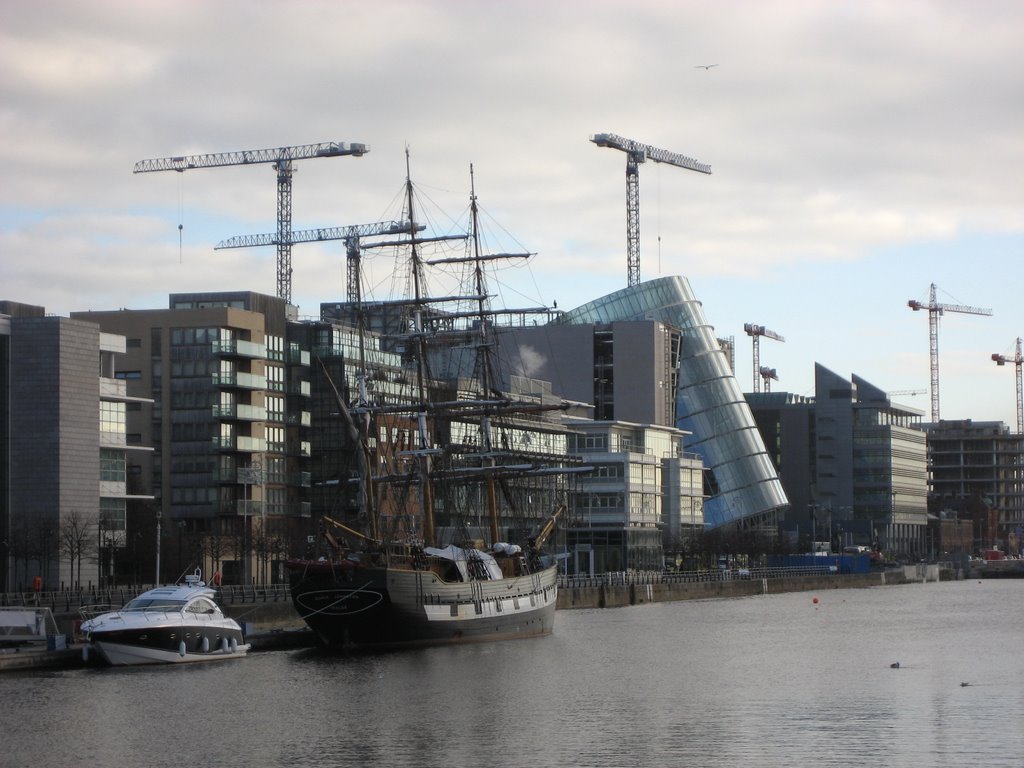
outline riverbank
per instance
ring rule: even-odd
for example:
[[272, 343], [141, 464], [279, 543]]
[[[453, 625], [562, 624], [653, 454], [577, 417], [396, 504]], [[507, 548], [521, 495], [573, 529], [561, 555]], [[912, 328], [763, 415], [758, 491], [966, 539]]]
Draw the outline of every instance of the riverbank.
[[890, 569], [862, 574], [814, 574], [758, 576], [755, 572], [727, 573], [716, 579], [690, 578], [685, 576], [675, 580], [663, 577], [649, 579], [623, 579], [624, 583], [616, 584], [614, 579], [580, 580], [579, 585], [572, 581], [559, 589], [557, 608], [562, 609], [589, 608], [610, 608], [658, 602], [742, 597], [776, 593], [888, 586], [956, 578], [956, 574], [932, 565]]
[[[703, 574], [616, 574], [599, 577], [566, 579], [559, 589], [557, 604], [558, 610], [612, 608], [649, 603], [689, 600], [706, 600], [794, 592], [865, 588], [901, 585], [958, 578], [956, 573], [933, 566], [920, 565], [861, 574], [814, 573], [755, 575], [747, 572]], [[253, 652], [312, 647], [316, 639], [298, 616], [290, 602], [275, 601], [261, 603], [224, 605], [224, 612], [242, 623]], [[82, 644], [72, 644], [65, 648], [49, 649], [44, 645], [36, 644], [0, 652], [0, 672], [75, 668], [87, 665]], [[54, 614], [58, 630], [71, 638], [77, 626], [78, 612], [60, 612]]]

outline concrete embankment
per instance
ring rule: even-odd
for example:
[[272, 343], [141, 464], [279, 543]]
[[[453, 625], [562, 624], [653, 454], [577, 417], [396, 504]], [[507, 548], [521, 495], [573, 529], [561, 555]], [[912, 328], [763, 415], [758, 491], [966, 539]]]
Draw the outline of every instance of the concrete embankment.
[[573, 585], [560, 588], [557, 605], [558, 609], [593, 608], [609, 608], [657, 602], [738, 597], [777, 593], [896, 585], [940, 578], [937, 569], [931, 577], [922, 577], [898, 569], [861, 574], [831, 575], [812, 575], [766, 578], [740, 578], [649, 583], [614, 584], [610, 583]]
[[[875, 587], [959, 578], [955, 573], [939, 570], [937, 566], [913, 567], [856, 574], [774, 576], [770, 578], [724, 577], [720, 574], [687, 580], [684, 576], [670, 582], [651, 577], [650, 582], [615, 583], [615, 578], [570, 581], [559, 588], [557, 609], [615, 608], [648, 603], [752, 596], [777, 593]], [[243, 624], [254, 651], [309, 647], [315, 644], [314, 637], [299, 618], [290, 601], [274, 600], [268, 602], [223, 604], [224, 612]], [[58, 650], [26, 649], [22, 652], [0, 653], [0, 671], [80, 667], [84, 664], [80, 645]], [[76, 629], [79, 613], [69, 611], [53, 613], [59, 632], [71, 637]]]

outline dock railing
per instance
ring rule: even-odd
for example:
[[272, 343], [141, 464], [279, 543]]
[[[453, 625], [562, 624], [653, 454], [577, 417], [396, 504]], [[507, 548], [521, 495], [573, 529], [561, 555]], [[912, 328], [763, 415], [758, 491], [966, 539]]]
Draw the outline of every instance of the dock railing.
[[[88, 588], [72, 590], [44, 591], [31, 591], [0, 593], [0, 607], [29, 608], [48, 608], [55, 613], [67, 613], [90, 607], [101, 606], [113, 610], [121, 608], [130, 600], [153, 587], [148, 584], [110, 588]], [[223, 605], [248, 604], [290, 601], [290, 592], [287, 584], [258, 584], [254, 585], [226, 585], [214, 588], [217, 602]]]
[[800, 566], [796, 567], [762, 567], [726, 570], [714, 569], [680, 572], [642, 571], [632, 571], [612, 572], [590, 576], [586, 575], [560, 575], [558, 585], [560, 589], [594, 587], [729, 581], [738, 580], [791, 578], [796, 577], [815, 577], [837, 575], [839, 571], [833, 566]]

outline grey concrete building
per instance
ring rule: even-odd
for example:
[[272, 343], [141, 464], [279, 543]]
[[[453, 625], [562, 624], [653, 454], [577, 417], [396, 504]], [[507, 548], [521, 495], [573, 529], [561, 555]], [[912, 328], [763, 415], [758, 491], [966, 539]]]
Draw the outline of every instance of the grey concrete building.
[[636, 320], [596, 324], [505, 327], [499, 329], [499, 341], [504, 370], [511, 374], [550, 381], [553, 390], [569, 400], [594, 404], [594, 420], [613, 420], [669, 426], [675, 425], [676, 388], [680, 355], [681, 335], [678, 329], [656, 320]]
[[800, 527], [802, 536], [818, 541], [830, 541], [834, 547], [849, 544], [876, 545], [897, 556], [924, 557], [929, 549], [927, 518], [928, 473], [925, 433], [920, 430], [922, 411], [894, 403], [884, 391], [855, 375], [849, 381], [816, 363], [814, 399], [783, 393], [747, 393], [747, 397], [789, 497], [795, 500], [785, 520]]
[[127, 394], [124, 382], [115, 378], [115, 360], [125, 355], [125, 337], [102, 332], [97, 323], [45, 315], [42, 307], [0, 301], [0, 425], [0, 530], [3, 542], [5, 588], [23, 588], [40, 578], [45, 589], [57, 589], [94, 584], [112, 574], [118, 560], [139, 543], [128, 538], [127, 522], [130, 504], [149, 501], [148, 495], [131, 486], [131, 470], [150, 449], [141, 441], [131, 441], [126, 431], [126, 409], [141, 402]]

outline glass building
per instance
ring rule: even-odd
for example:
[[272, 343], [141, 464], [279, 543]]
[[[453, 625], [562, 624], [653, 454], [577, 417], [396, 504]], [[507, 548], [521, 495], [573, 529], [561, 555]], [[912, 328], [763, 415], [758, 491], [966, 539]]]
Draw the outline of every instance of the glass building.
[[683, 339], [676, 389], [676, 427], [693, 434], [686, 447], [701, 456], [711, 475], [710, 497], [704, 505], [704, 520], [708, 529], [731, 524], [753, 527], [773, 525], [778, 513], [788, 506], [788, 500], [724, 351], [685, 278], [674, 276], [649, 281], [623, 289], [566, 312], [552, 323], [570, 325], [638, 320], [656, 320], [679, 329]]

